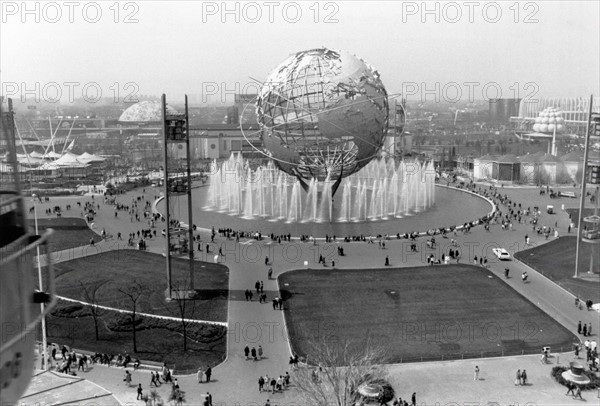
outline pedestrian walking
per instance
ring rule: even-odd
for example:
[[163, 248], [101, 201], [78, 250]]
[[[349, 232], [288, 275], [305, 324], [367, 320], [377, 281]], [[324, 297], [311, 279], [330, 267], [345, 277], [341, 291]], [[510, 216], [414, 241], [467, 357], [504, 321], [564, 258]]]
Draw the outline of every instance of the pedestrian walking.
[[474, 380], [479, 380], [479, 374], [480, 370], [478, 366], [476, 366], [474, 372]]
[[527, 378], [528, 380], [527, 374], [525, 369], [524, 368], [521, 374], [521, 381], [522, 385], [527, 385]]
[[210, 406], [214, 405], [212, 403], [212, 396], [208, 391], [207, 394], [206, 398], [208, 402], [208, 405]]
[[271, 266], [268, 271], [268, 279], [270, 280], [272, 279], [273, 269]]
[[416, 401], [416, 392], [413, 392], [412, 397], [411, 395], [411, 400], [412, 406], [416, 406], [417, 402]]
[[587, 336], [587, 325], [585, 324], [583, 324], [582, 330], [582, 334], [584, 337]]
[[206, 382], [209, 383], [211, 378], [212, 372], [212, 370], [210, 366], [208, 366], [205, 371], [204, 373], [206, 377]]
[[131, 385], [131, 383], [132, 377], [130, 372], [126, 370], [125, 372], [125, 376], [124, 380], [129, 388]]
[[521, 373], [520, 369], [518, 369], [516, 374], [515, 385], [515, 386], [520, 385], [521, 385]]
[[261, 345], [259, 345], [258, 348], [257, 352], [258, 354], [258, 359], [261, 360], [263, 355], [263, 349]]
[[247, 361], [250, 351], [249, 347], [246, 345], [244, 349], [244, 354]]
[[137, 392], [137, 396], [136, 400], [140, 400], [142, 398], [143, 392], [142, 385], [140, 382], [138, 385]]
[[252, 347], [251, 351], [251, 355], [254, 360], [256, 361], [257, 359], [257, 353], [255, 347]]
[[389, 256], [386, 255], [385, 262], [385, 266], [389, 266], [390, 265], [389, 260]]
[[258, 380], [259, 392], [259, 393], [262, 392], [262, 391], [264, 387], [265, 381], [263, 377], [264, 376], [259, 376]]
[[580, 334], [581, 334], [582, 330], [582, 324], [580, 320], [578, 323], [577, 329], [577, 333]]
[[202, 383], [203, 372], [201, 368], [199, 368], [197, 372], [197, 377], [198, 383]]
[[509, 272], [510, 272], [509, 268], [505, 268], [505, 279], [508, 279], [509, 277]]
[[575, 391], [576, 387], [574, 383], [570, 381], [567, 384], [568, 391], [567, 391], [566, 395], [572, 394], [571, 395], [575, 396]]
[[591, 322], [589, 323], [588, 324], [587, 332], [588, 336], [591, 336], [592, 330], [592, 326]]
[[575, 399], [579, 398], [579, 399], [583, 400], [581, 392], [581, 388], [580, 385], [576, 385], [577, 387], [576, 392], [574, 398]]

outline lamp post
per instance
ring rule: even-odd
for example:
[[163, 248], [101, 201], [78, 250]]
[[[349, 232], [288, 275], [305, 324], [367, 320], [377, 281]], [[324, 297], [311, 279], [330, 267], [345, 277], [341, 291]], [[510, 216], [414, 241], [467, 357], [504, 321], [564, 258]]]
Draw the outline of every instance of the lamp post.
[[[41, 322], [42, 336], [42, 355], [43, 359], [42, 364], [42, 369], [48, 370], [48, 360], [47, 345], [46, 326], [46, 322], [44, 314], [44, 302], [40, 303], [40, 308], [42, 316]], [[43, 292], [42, 269], [41, 271], [40, 255], [39, 246], [36, 247], [37, 253], [38, 281], [39, 281], [39, 290]], [[35, 199], [37, 198], [37, 194], [32, 194], [32, 198], [34, 210], [34, 214], [35, 228], [36, 235], [39, 235], [38, 227], [37, 214], [37, 208]]]

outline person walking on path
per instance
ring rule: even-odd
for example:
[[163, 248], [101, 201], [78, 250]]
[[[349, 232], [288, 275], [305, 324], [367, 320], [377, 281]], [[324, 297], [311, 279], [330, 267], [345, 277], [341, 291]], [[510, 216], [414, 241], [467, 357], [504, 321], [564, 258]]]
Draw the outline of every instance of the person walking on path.
[[140, 382], [138, 385], [137, 392], [137, 396], [136, 400], [140, 400], [142, 398], [143, 392], [142, 386]]
[[251, 353], [252, 359], [256, 361], [257, 359], [257, 355], [255, 347], [252, 347]]
[[515, 386], [521, 385], [521, 373], [520, 369], [518, 370], [517, 370], [515, 382]]
[[213, 406], [212, 401], [212, 396], [207, 390], [206, 400], [208, 401], [208, 405], [211, 406]]
[[411, 402], [412, 406], [416, 406], [417, 405], [416, 400], [416, 392], [413, 392], [413, 393], [411, 397]]
[[259, 345], [258, 348], [257, 352], [258, 354], [258, 360], [261, 360], [263, 355], [263, 349], [261, 345]]
[[526, 371], [524, 368], [521, 374], [521, 381], [522, 385], [527, 385], [527, 376]]
[[576, 387], [574, 383], [569, 381], [567, 385], [568, 390], [566, 394], [567, 395], [571, 394], [571, 395], [575, 396], [575, 389]]
[[268, 270], [268, 279], [270, 280], [272, 279], [273, 269], [271, 266]]
[[210, 366], [208, 366], [205, 371], [206, 381], [208, 384], [210, 381], [210, 379], [212, 374], [212, 370]]
[[579, 398], [579, 399], [583, 400], [581, 392], [581, 388], [580, 385], [576, 385], [577, 387], [577, 388], [574, 398], [575, 399]]
[[474, 380], [479, 380], [479, 374], [480, 370], [478, 366], [476, 366], [474, 372]]
[[591, 336], [592, 330], [592, 324], [591, 322], [589, 323], [588, 324], [587, 332], [588, 336]]
[[249, 354], [250, 350], [248, 346], [246, 345], [244, 349], [245, 358], [248, 359]]
[[264, 387], [265, 381], [262, 375], [258, 378], [259, 393], [261, 393]]
[[202, 380], [203, 372], [201, 368], [199, 368], [197, 372], [197, 377], [198, 383], [202, 383]]
[[130, 372], [126, 370], [125, 372], [125, 376], [124, 380], [129, 388], [131, 385], [131, 383], [132, 377]]
[[582, 324], [580, 320], [578, 323], [577, 329], [577, 333], [580, 334], [581, 334], [582, 330]]

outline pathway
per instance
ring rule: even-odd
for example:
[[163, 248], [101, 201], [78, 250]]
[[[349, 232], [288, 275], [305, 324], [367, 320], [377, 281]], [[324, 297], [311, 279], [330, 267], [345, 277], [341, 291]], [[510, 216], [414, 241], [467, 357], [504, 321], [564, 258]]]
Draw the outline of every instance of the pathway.
[[[247, 242], [239, 244], [217, 237], [217, 241], [224, 244], [225, 263], [230, 269], [230, 297], [228, 315], [228, 355], [225, 362], [213, 369], [214, 382], [198, 384], [194, 376], [180, 377], [179, 382], [186, 395], [188, 404], [202, 405], [203, 393], [210, 390], [216, 403], [230, 404], [252, 402], [264, 403], [268, 399], [276, 405], [299, 401], [298, 395], [293, 389], [274, 394], [258, 393], [256, 380], [260, 374], [279, 375], [288, 370], [289, 345], [286, 339], [283, 312], [272, 309], [269, 296], [267, 303], [248, 302], [242, 297], [244, 289], [253, 289], [256, 280], [264, 281], [265, 292], [278, 292], [276, 280], [267, 280], [264, 258], [268, 256], [273, 262], [274, 277], [285, 271], [304, 267], [304, 261], [308, 261], [309, 267], [319, 267], [317, 260], [320, 253], [326, 256], [331, 252], [326, 244], [297, 243]], [[552, 365], [541, 365], [537, 356], [519, 357], [394, 365], [390, 367], [391, 379], [399, 395], [406, 399], [415, 390], [419, 404], [482, 402], [496, 402], [503, 404], [534, 402], [538, 405], [567, 405], [580, 403], [564, 396], [565, 389], [553, 382], [549, 375]], [[575, 331], [578, 320], [593, 323], [593, 339], [597, 340], [600, 323], [597, 313], [576, 309], [572, 295], [540, 274], [517, 261], [510, 263], [495, 261], [490, 250], [495, 246], [506, 247], [511, 253], [524, 249], [524, 235], [528, 233], [533, 244], [545, 244], [544, 238], [532, 233], [529, 224], [519, 224], [511, 231], [501, 229], [500, 225], [493, 225], [489, 233], [479, 226], [466, 234], [459, 233], [456, 239], [461, 246], [461, 254], [465, 261], [474, 256], [487, 256], [491, 270], [503, 279], [504, 268], [508, 265], [513, 276], [505, 282], [570, 330]], [[343, 243], [346, 256], [335, 258], [337, 268], [382, 268], [385, 255], [389, 255], [392, 266], [412, 266], [426, 264], [426, 250], [414, 255], [402, 246], [405, 241], [389, 240], [385, 251], [379, 249], [377, 244]], [[95, 365], [85, 377], [107, 388], [124, 402], [135, 402], [135, 388], [126, 388], [122, 380], [123, 370]], [[96, 229], [105, 228], [114, 235], [120, 231], [125, 236], [130, 232], [145, 227], [144, 223], [132, 223], [113, 218], [113, 210], [102, 209], [96, 220]], [[572, 203], [570, 201], [550, 201], [548, 197], [538, 195], [536, 190], [508, 189], [504, 191], [526, 206], [539, 206], [543, 209], [546, 204]], [[262, 361], [245, 360], [242, 351], [244, 345], [255, 346], [262, 345], [266, 357]], [[531, 386], [514, 388], [514, 372], [525, 367], [531, 378]], [[541, 223], [558, 220], [561, 233], [565, 233], [569, 221], [561, 211], [556, 217], [542, 214]], [[160, 237], [148, 242], [150, 251], [162, 252], [164, 240]], [[148, 388], [149, 376], [146, 372], [135, 372], [134, 382], [141, 382], [144, 388]], [[473, 382], [472, 372], [475, 364], [481, 368], [482, 381]], [[526, 269], [532, 282], [524, 285], [518, 276]], [[128, 203], [132, 195], [142, 195], [137, 192], [117, 197], [119, 202]], [[564, 365], [574, 356], [570, 353], [560, 355], [560, 363]], [[584, 392], [584, 398], [597, 402], [596, 393]], [[145, 194], [149, 199], [158, 194], [157, 190], [148, 188]], [[158, 390], [165, 399], [169, 390], [164, 386]], [[77, 255], [86, 255], [82, 248], [81, 254], [76, 251], [65, 258], [70, 259]], [[104, 249], [112, 249], [108, 246], [96, 244]], [[204, 233], [203, 242], [209, 239]]]

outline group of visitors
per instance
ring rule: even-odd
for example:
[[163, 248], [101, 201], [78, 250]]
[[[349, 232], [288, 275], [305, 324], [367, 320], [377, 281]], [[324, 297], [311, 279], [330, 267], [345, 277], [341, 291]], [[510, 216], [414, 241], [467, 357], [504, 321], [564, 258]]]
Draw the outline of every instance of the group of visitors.
[[586, 324], [579, 321], [578, 324], [577, 332], [585, 337], [586, 336], [591, 336], [592, 330], [592, 326], [591, 322], [586, 325]]
[[525, 369], [524, 368], [521, 372], [520, 368], [516, 373], [515, 386], [523, 385], [527, 385], [527, 381], [528, 379], [527, 374]]
[[258, 346], [258, 349], [254, 347], [250, 349], [247, 344], [243, 349], [244, 355], [246, 360], [251, 359], [255, 360], [253, 361], [258, 361], [262, 359], [263, 355], [263, 349], [261, 345]]
[[[258, 384], [259, 392], [263, 392], [263, 391], [275, 393], [276, 392], [281, 392], [287, 388], [290, 384], [290, 376], [288, 371], [283, 375], [279, 375], [278, 379], [277, 377], [270, 377], [267, 375], [258, 377]], [[269, 402], [269, 400], [266, 401]]]
[[403, 400], [400, 396], [397, 400], [394, 400], [393, 405], [394, 406], [415, 406], [417, 405], [416, 396], [416, 392], [413, 392], [411, 396], [411, 401], [410, 405], [406, 399]]
[[209, 366], [207, 366], [206, 369], [199, 368], [196, 375], [197, 377], [198, 383], [203, 383], [203, 378], [206, 383], [209, 383], [211, 378], [212, 372], [212, 368]]

